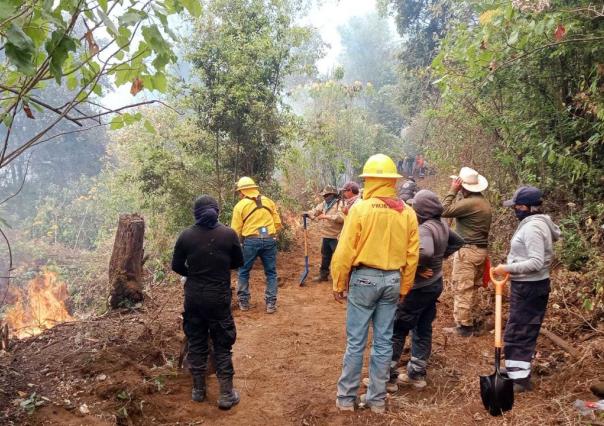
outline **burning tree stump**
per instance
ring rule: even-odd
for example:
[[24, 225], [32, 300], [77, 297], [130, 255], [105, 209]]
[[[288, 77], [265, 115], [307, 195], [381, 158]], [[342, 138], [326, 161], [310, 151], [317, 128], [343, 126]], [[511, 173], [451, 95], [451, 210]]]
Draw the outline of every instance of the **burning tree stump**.
[[143, 293], [142, 272], [143, 258], [144, 220], [139, 214], [124, 214], [119, 216], [119, 222], [109, 267], [109, 281], [111, 289], [110, 306], [114, 309], [135, 304], [143, 301]]

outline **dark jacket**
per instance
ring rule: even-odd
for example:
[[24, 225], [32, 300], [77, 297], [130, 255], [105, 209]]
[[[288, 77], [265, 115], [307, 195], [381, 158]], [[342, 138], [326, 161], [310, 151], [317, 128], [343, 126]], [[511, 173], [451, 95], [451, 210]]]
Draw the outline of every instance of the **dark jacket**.
[[[413, 289], [426, 287], [440, 280], [443, 274], [443, 260], [461, 248], [465, 241], [457, 234], [449, 229], [449, 226], [441, 218], [443, 207], [436, 194], [427, 190], [421, 190], [414, 197], [413, 207], [418, 217], [420, 241], [419, 264], [414, 282]], [[431, 269], [433, 273], [432, 277], [428, 278], [422, 278], [419, 273], [427, 269]]]
[[186, 286], [190, 288], [203, 286], [219, 288], [230, 291], [230, 270], [238, 268], [243, 265], [243, 257], [239, 239], [234, 230], [220, 223], [216, 228], [212, 229], [205, 228], [198, 225], [194, 225], [184, 230], [178, 238], [174, 248], [172, 263], [172, 269], [180, 275], [187, 277], [187, 282]]

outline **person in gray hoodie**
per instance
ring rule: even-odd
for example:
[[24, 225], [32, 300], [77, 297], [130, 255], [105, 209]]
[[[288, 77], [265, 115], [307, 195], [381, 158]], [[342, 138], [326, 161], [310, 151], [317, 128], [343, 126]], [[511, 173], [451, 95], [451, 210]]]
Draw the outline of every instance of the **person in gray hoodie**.
[[[420, 239], [419, 264], [412, 289], [402, 302], [398, 304], [395, 319], [393, 337], [393, 354], [391, 366], [391, 374], [390, 389], [394, 383], [422, 388], [426, 386], [426, 372], [427, 362], [431, 353], [432, 335], [432, 323], [436, 316], [436, 303], [443, 289], [443, 260], [461, 248], [465, 241], [454, 232], [450, 230], [446, 222], [441, 219], [443, 208], [438, 196], [429, 190], [421, 190], [415, 194], [414, 198], [410, 202], [418, 218]], [[402, 354], [406, 338], [412, 330], [411, 358], [407, 365], [407, 371], [399, 375], [396, 368]]]
[[559, 228], [548, 215], [542, 214], [540, 207], [542, 203], [543, 191], [531, 186], [523, 186], [516, 191], [512, 199], [504, 202], [504, 206], [513, 207], [516, 216], [520, 222], [511, 240], [511, 245], [506, 264], [501, 264], [494, 268], [493, 272], [500, 275], [509, 273], [511, 278], [510, 295], [510, 311], [504, 334], [504, 343], [505, 365], [509, 377], [514, 380], [514, 392], [522, 392], [533, 389], [530, 381], [531, 363], [537, 340], [546, 310], [550, 289], [550, 269], [553, 257], [553, 243], [560, 238], [561, 233]]

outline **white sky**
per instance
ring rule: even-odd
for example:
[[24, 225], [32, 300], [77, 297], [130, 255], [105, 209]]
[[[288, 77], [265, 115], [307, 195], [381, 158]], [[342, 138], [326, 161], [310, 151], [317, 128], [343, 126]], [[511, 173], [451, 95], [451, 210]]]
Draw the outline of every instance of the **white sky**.
[[[302, 23], [317, 28], [324, 41], [328, 45], [326, 49], [326, 56], [317, 63], [320, 73], [325, 73], [331, 70], [337, 63], [337, 57], [341, 50], [341, 45], [338, 31], [338, 27], [344, 24], [353, 16], [365, 15], [377, 9], [375, 0], [322, 0], [319, 5], [314, 7]], [[105, 95], [103, 99], [103, 104], [111, 108], [118, 108], [133, 103], [155, 98], [149, 91], [144, 90], [134, 97], [129, 93], [131, 86], [127, 84]]]

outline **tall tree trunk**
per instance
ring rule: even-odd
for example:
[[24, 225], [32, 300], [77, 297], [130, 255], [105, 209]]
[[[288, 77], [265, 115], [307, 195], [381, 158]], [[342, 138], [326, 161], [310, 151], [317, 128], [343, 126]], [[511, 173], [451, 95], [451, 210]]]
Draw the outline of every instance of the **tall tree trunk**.
[[113, 309], [132, 305], [143, 301], [142, 265], [144, 252], [143, 248], [144, 232], [144, 220], [139, 214], [124, 214], [119, 216], [119, 222], [109, 267], [109, 281], [111, 290], [110, 305]]

